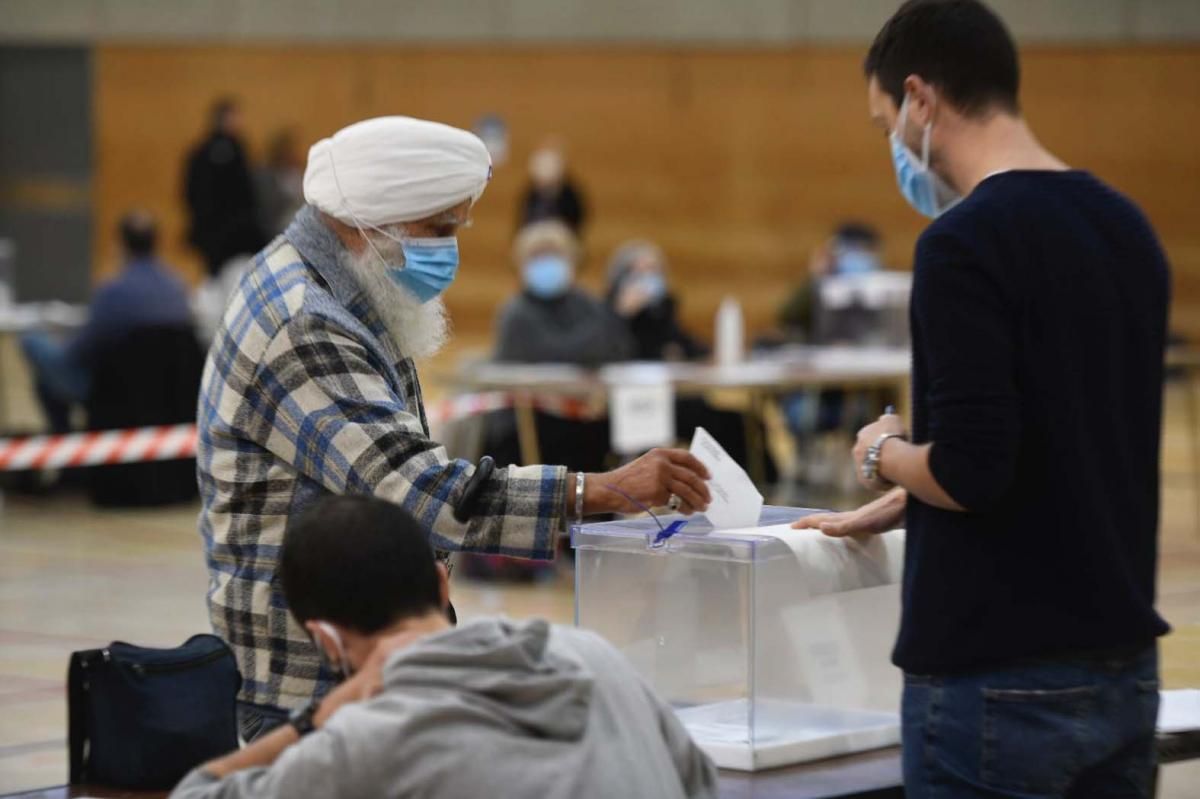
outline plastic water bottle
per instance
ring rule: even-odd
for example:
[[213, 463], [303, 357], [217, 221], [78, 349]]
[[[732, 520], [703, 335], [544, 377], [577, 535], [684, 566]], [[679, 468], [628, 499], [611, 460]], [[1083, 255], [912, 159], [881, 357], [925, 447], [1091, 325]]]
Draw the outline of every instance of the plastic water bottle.
[[718, 366], [727, 366], [739, 363], [743, 360], [744, 346], [744, 320], [741, 305], [733, 296], [727, 296], [721, 301], [716, 315], [714, 340], [715, 344], [715, 359]]

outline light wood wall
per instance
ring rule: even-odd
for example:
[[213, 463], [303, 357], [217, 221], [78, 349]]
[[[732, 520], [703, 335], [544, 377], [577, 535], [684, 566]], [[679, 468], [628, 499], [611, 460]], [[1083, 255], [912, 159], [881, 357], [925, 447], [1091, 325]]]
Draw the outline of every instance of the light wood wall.
[[[475, 211], [475, 225], [461, 236], [464, 268], [447, 297], [457, 330], [468, 335], [487, 334], [499, 305], [517, 287], [508, 250], [528, 152], [549, 133], [567, 140], [571, 167], [591, 202], [585, 282], [599, 286], [610, 251], [626, 237], [655, 238], [667, 252], [687, 323], [706, 336], [719, 298], [730, 293], [741, 299], [753, 330], [764, 330], [809, 257], [837, 221], [850, 217], [870, 221], [886, 232], [888, 261], [906, 268], [923, 220], [907, 208], [895, 187], [885, 138], [867, 123], [860, 48], [763, 49], [486, 47], [141, 46], [102, 45], [95, 59], [97, 274], [111, 267], [111, 227], [126, 206], [146, 205], [162, 216], [168, 257], [190, 276], [198, 266], [184, 246], [180, 179], [184, 154], [201, 133], [212, 98], [231, 92], [242, 99], [256, 151], [278, 127], [295, 126], [307, 143], [369, 115], [403, 113], [468, 127], [483, 113], [498, 113], [509, 122], [513, 150]], [[1175, 326], [1200, 338], [1200, 47], [1031, 48], [1024, 53], [1026, 114], [1044, 141], [1069, 162], [1093, 171], [1140, 202], [1158, 229], [1175, 266]]]

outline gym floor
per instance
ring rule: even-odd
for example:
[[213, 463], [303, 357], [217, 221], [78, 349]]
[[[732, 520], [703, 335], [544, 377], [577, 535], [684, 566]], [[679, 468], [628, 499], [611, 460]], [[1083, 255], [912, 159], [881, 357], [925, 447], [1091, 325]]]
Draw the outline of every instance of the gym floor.
[[[57, 494], [51, 497], [8, 496], [0, 507], [0, 793], [62, 783], [66, 781], [66, 714], [64, 684], [68, 655], [75, 650], [100, 646], [116, 639], [161, 646], [176, 645], [193, 633], [209, 630], [204, 600], [207, 580], [196, 527], [196, 507], [146, 511], [99, 511], [80, 496]], [[1200, 525], [1184, 394], [1177, 385], [1169, 391], [1164, 456], [1160, 608], [1175, 630], [1162, 644], [1166, 688], [1200, 687]], [[567, 564], [562, 563], [556, 578], [531, 585], [480, 584], [456, 578], [453, 597], [462, 617], [498, 613], [520, 616], [540, 615], [564, 624], [572, 621], [572, 581]], [[1161, 796], [1182, 799], [1200, 796], [1200, 763], [1169, 766], [1164, 770]]]

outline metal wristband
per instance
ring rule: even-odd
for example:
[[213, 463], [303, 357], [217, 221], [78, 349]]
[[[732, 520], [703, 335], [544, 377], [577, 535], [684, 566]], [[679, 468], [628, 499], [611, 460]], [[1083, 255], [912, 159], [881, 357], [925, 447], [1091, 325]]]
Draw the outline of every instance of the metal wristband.
[[880, 477], [879, 470], [883, 445], [890, 439], [895, 438], [907, 440], [907, 435], [903, 434], [888, 433], [879, 437], [875, 443], [868, 448], [867, 453], [862, 465], [862, 475], [865, 480], [873, 482], [889, 482]]
[[583, 520], [584, 512], [585, 473], [581, 471], [576, 473], [575, 500], [575, 505], [574, 510], [575, 520], [577, 524], [582, 524]]

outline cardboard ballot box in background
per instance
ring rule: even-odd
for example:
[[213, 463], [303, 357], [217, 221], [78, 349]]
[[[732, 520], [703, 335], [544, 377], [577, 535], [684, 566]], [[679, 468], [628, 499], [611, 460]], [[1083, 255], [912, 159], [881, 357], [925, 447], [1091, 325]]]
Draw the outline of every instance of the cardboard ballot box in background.
[[717, 531], [701, 516], [692, 517], [683, 530], [655, 547], [660, 527], [683, 517], [642, 518], [578, 526], [571, 532], [576, 554], [576, 623], [597, 632], [620, 649], [661, 696], [670, 701], [697, 741], [721, 767], [752, 770], [811, 760], [896, 744], [899, 740], [900, 673], [888, 659], [899, 621], [899, 585], [903, 556], [903, 532], [874, 537], [868, 543], [828, 538], [816, 531], [792, 531], [786, 524], [812, 511], [767, 506], [757, 527]]

